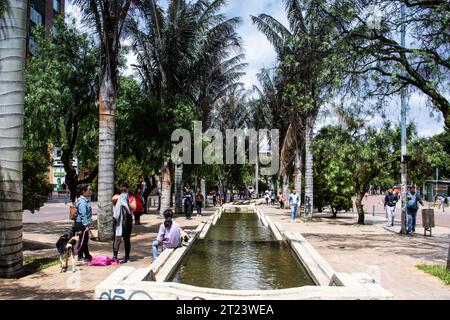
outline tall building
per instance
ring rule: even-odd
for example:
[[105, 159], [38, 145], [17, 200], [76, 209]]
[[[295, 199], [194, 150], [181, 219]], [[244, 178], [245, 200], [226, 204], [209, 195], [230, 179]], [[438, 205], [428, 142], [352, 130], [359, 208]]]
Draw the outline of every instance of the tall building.
[[52, 30], [53, 26], [53, 19], [56, 15], [60, 13], [64, 13], [65, 7], [65, 0], [29, 0], [28, 21], [28, 31], [27, 52], [33, 53], [35, 46], [35, 39], [31, 34], [31, 30], [33, 26], [40, 25], [45, 26], [48, 30]]

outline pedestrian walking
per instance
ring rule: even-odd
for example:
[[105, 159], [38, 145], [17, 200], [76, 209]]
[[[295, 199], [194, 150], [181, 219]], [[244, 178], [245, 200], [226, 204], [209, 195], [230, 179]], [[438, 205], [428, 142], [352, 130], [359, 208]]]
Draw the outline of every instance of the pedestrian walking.
[[87, 184], [82, 184], [77, 187], [77, 201], [76, 199], [77, 216], [75, 220], [74, 227], [75, 232], [80, 232], [77, 252], [78, 250], [78, 261], [85, 262], [91, 262], [92, 257], [89, 251], [88, 245], [89, 241], [90, 230], [89, 228], [92, 222], [92, 209], [89, 201], [87, 198], [90, 196], [91, 192], [90, 186]]
[[407, 195], [406, 203], [407, 209], [407, 234], [410, 234], [415, 232], [416, 220], [417, 212], [419, 208], [418, 203], [419, 203], [423, 206], [425, 205], [424, 204], [420, 196], [416, 191], [414, 186], [411, 186], [409, 191]]
[[396, 213], [395, 211], [396, 209], [396, 205], [399, 199], [397, 195], [394, 193], [392, 188], [389, 188], [384, 200], [384, 207], [386, 211], [387, 220], [388, 226], [394, 226], [394, 222]]
[[187, 220], [191, 220], [192, 210], [193, 205], [194, 201], [194, 198], [191, 192], [190, 191], [188, 186], [185, 186], [184, 189], [183, 198], [184, 208], [184, 212]]
[[202, 213], [203, 201], [204, 198], [200, 190], [197, 190], [195, 197], [195, 204], [197, 212], [197, 217], [201, 217]]
[[300, 205], [301, 200], [300, 199], [300, 195], [296, 193], [295, 189], [290, 195], [289, 194], [288, 200], [291, 210], [291, 222], [294, 223], [297, 216], [298, 208]]
[[216, 207], [217, 201], [217, 196], [216, 192], [213, 192], [213, 197], [212, 195], [213, 202], [213, 206]]

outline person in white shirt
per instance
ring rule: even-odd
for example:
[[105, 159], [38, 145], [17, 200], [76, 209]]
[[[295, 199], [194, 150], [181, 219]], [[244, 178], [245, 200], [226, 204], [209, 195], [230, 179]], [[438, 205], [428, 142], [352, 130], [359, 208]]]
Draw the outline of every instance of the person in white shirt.
[[297, 216], [298, 208], [300, 205], [301, 200], [300, 199], [300, 195], [296, 193], [295, 189], [289, 196], [288, 200], [291, 208], [291, 222], [294, 223]]

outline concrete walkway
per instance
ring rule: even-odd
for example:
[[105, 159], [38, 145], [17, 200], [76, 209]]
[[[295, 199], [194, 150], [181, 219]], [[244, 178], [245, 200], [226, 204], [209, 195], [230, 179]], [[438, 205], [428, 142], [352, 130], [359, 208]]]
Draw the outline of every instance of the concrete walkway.
[[[330, 214], [317, 214], [312, 222], [302, 222], [290, 223], [290, 210], [282, 210], [261, 204], [260, 208], [283, 230], [301, 233], [330, 264], [338, 272], [365, 272], [375, 277], [382, 286], [394, 294], [395, 299], [450, 299], [450, 286], [445, 286], [439, 279], [427, 274], [416, 268], [418, 263], [445, 263], [448, 251], [450, 228], [438, 227], [433, 230], [433, 237], [425, 237], [419, 224], [415, 236], [402, 236], [398, 234], [399, 224], [392, 228], [385, 227], [385, 219], [381, 216], [366, 215], [366, 225], [360, 226], [356, 224], [357, 218], [356, 214], [340, 214], [337, 219], [332, 219]], [[76, 273], [59, 273], [59, 266], [54, 266], [17, 280], [0, 279], [0, 299], [71, 299], [93, 299], [95, 287], [118, 268], [117, 266], [101, 267], [81, 266]], [[57, 257], [55, 244], [59, 236], [69, 228], [71, 223], [66, 221], [24, 224], [24, 257]], [[156, 236], [159, 226], [163, 221], [157, 214], [142, 216], [143, 225], [133, 226], [131, 263], [126, 266], [143, 267], [148, 266], [151, 261], [151, 246]], [[92, 255], [103, 254], [111, 254], [111, 243], [102, 243], [91, 241], [90, 248]], [[195, 229], [204, 218], [197, 218], [194, 213], [193, 220], [188, 221], [181, 217], [176, 218], [177, 223], [184, 229]], [[209, 209], [204, 216], [213, 214], [213, 210]], [[123, 244], [119, 256], [123, 256]]]
[[386, 227], [385, 217], [366, 215], [366, 225], [362, 226], [357, 224], [357, 214], [339, 214], [337, 219], [332, 219], [332, 214], [316, 214], [312, 222], [302, 222], [298, 220], [294, 223], [290, 223], [290, 210], [281, 210], [264, 204], [259, 206], [283, 231], [291, 231], [301, 233], [330, 264], [338, 272], [365, 272], [371, 275], [385, 288], [393, 293], [395, 299], [450, 299], [450, 286], [445, 286], [441, 280], [418, 269], [416, 265], [421, 263], [434, 264], [445, 264], [448, 252], [450, 228], [440, 227], [433, 228], [433, 237], [424, 237], [421, 225], [417, 225], [417, 233], [412, 236], [404, 236], [399, 234], [400, 228], [400, 221], [393, 227]]
[[[118, 266], [97, 267], [82, 265], [77, 265], [77, 272], [59, 273], [59, 265], [57, 265], [17, 280], [7, 279], [0, 279], [0, 299], [25, 299], [29, 300], [64, 299], [76, 300], [94, 299], [94, 291], [96, 286], [118, 268]], [[55, 245], [59, 237], [71, 227], [70, 221], [58, 221], [56, 222], [34, 223], [24, 223], [24, 258], [36, 258], [59, 257]], [[124, 265], [136, 267], [145, 267], [151, 265], [152, 244], [156, 237], [160, 225], [164, 220], [154, 213], [153, 214], [141, 216], [141, 225], [133, 225], [133, 229], [131, 241], [131, 262]], [[206, 220], [206, 217], [214, 213], [213, 208], [209, 208], [204, 213], [203, 217], [196, 217], [194, 209], [193, 220], [187, 220], [183, 217], [176, 217], [175, 221], [185, 230], [194, 230], [202, 220]], [[111, 256], [112, 252], [112, 243], [104, 243], [89, 241], [89, 247], [92, 255], [107, 254]], [[119, 253], [119, 258], [123, 258], [124, 250], [123, 241]], [[93, 234], [96, 235], [96, 229]]]

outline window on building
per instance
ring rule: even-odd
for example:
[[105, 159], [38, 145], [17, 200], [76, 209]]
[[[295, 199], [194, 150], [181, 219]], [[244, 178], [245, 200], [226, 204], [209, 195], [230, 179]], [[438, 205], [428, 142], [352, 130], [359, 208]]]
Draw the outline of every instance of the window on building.
[[60, 10], [60, 0], [53, 0], [53, 7], [54, 11], [58, 12], [59, 14]]
[[29, 36], [29, 52], [33, 55], [35, 55], [36, 51], [36, 44], [35, 37], [33, 36]]
[[36, 11], [34, 7], [30, 7], [30, 20], [36, 24], [37, 25], [43, 25], [43, 18], [41, 14], [37, 11]]

